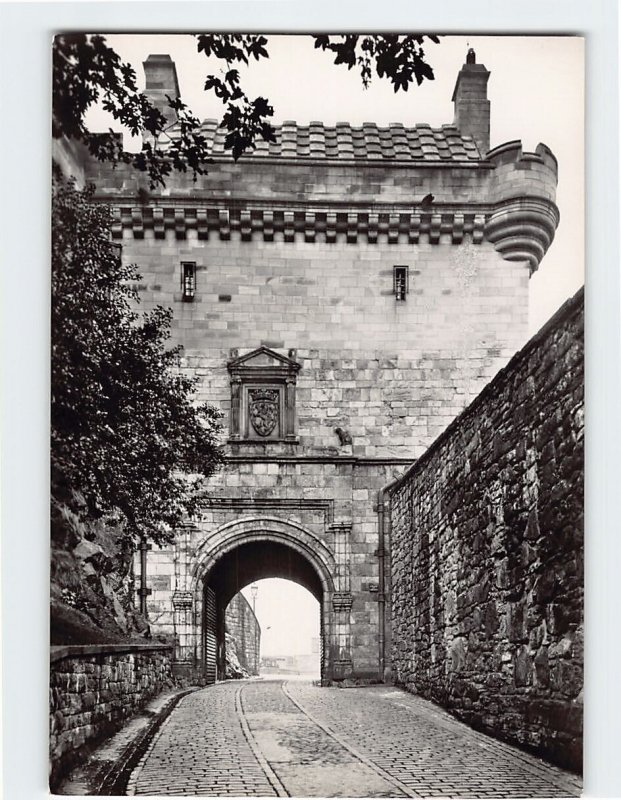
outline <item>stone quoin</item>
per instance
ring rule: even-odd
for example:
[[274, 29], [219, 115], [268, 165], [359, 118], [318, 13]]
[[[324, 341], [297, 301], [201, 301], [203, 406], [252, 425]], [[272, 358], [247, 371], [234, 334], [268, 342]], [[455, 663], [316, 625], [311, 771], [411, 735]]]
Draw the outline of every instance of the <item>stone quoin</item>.
[[[490, 106], [487, 96], [488, 71], [470, 53], [455, 82], [455, 121], [438, 128], [392, 124], [388, 126], [284, 122], [276, 128], [276, 143], [258, 142], [255, 150], [235, 163], [224, 149], [224, 131], [212, 120], [202, 124], [214, 156], [207, 177], [171, 176], [165, 189], [148, 192], [144, 176], [128, 167], [83, 161], [80, 175], [96, 184], [96, 198], [113, 207], [113, 237], [122, 244], [124, 261], [139, 266], [141, 308], [173, 307], [172, 343], [184, 345], [181, 369], [199, 379], [199, 398], [223, 409], [226, 461], [211, 483], [203, 511], [177, 532], [173, 547], [149, 550], [147, 562], [148, 613], [153, 631], [175, 636], [174, 671], [211, 681], [224, 674], [224, 616], [227, 605], [241, 588], [264, 577], [291, 578], [307, 588], [320, 602], [323, 680], [390, 680], [392, 580], [387, 486], [405, 471], [480, 392], [526, 340], [529, 280], [553, 239], [559, 216], [555, 203], [558, 163], [546, 145], [528, 154], [517, 140], [489, 150]], [[157, 104], [164, 95], [179, 97], [175, 65], [168, 56], [156, 55], [145, 60], [146, 94]], [[72, 155], [58, 144], [59, 162], [70, 163]]]

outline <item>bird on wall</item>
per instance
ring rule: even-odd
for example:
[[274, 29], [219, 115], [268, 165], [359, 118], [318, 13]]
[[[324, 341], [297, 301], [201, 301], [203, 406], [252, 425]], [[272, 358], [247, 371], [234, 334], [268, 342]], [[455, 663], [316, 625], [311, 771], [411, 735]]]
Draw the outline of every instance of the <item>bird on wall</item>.
[[421, 207], [424, 209], [429, 209], [431, 206], [435, 198], [433, 194], [429, 193], [422, 199], [421, 203]]
[[350, 433], [346, 430], [339, 427], [336, 427], [334, 430], [338, 437], [341, 445], [352, 445], [352, 438]]
[[136, 199], [139, 205], [148, 205], [151, 198], [151, 196], [148, 190], [142, 187], [137, 190]]

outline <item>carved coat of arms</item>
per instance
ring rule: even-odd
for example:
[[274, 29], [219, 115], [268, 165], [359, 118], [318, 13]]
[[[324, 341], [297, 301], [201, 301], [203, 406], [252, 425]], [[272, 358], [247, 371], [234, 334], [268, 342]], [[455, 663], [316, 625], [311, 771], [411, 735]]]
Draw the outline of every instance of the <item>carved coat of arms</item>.
[[254, 389], [248, 391], [249, 409], [249, 418], [253, 428], [259, 436], [266, 437], [272, 433], [278, 422], [280, 410], [279, 395], [278, 390], [266, 389]]

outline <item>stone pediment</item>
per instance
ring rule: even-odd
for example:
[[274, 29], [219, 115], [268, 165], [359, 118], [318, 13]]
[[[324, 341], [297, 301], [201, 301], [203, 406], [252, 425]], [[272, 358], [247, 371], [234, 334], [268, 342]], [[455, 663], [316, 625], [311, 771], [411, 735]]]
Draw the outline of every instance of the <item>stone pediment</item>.
[[238, 351], [235, 350], [231, 352], [232, 357], [227, 364], [229, 370], [232, 374], [253, 371], [274, 370], [284, 373], [296, 373], [300, 368], [300, 364], [290, 357], [284, 356], [265, 346], [262, 346], [250, 352], [242, 355], [237, 355]]
[[300, 364], [294, 360], [295, 350], [289, 350], [289, 356], [284, 356], [264, 345], [240, 356], [237, 350], [232, 350], [227, 366], [230, 375], [231, 391], [230, 441], [236, 443], [247, 441], [276, 441], [295, 442], [295, 387]]

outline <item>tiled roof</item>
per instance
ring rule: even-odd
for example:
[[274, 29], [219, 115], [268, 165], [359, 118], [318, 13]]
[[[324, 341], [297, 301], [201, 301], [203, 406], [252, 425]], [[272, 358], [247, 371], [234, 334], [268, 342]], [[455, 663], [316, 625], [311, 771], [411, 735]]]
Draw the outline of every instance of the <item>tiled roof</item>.
[[[365, 123], [359, 128], [343, 122], [333, 126], [325, 126], [320, 122], [312, 122], [308, 125], [299, 125], [292, 121], [275, 127], [277, 142], [258, 141], [255, 150], [247, 154], [253, 157], [268, 157], [329, 159], [402, 160], [431, 162], [454, 161], [479, 161], [481, 156], [472, 137], [464, 135], [453, 125], [444, 125], [440, 128], [433, 128], [423, 123], [410, 128], [398, 123], [392, 123], [385, 127], [380, 127], [374, 123]], [[213, 156], [224, 156], [230, 153], [224, 149], [225, 129], [219, 128], [217, 120], [205, 120], [200, 130], [210, 142]], [[170, 132], [174, 138], [175, 127]]]

